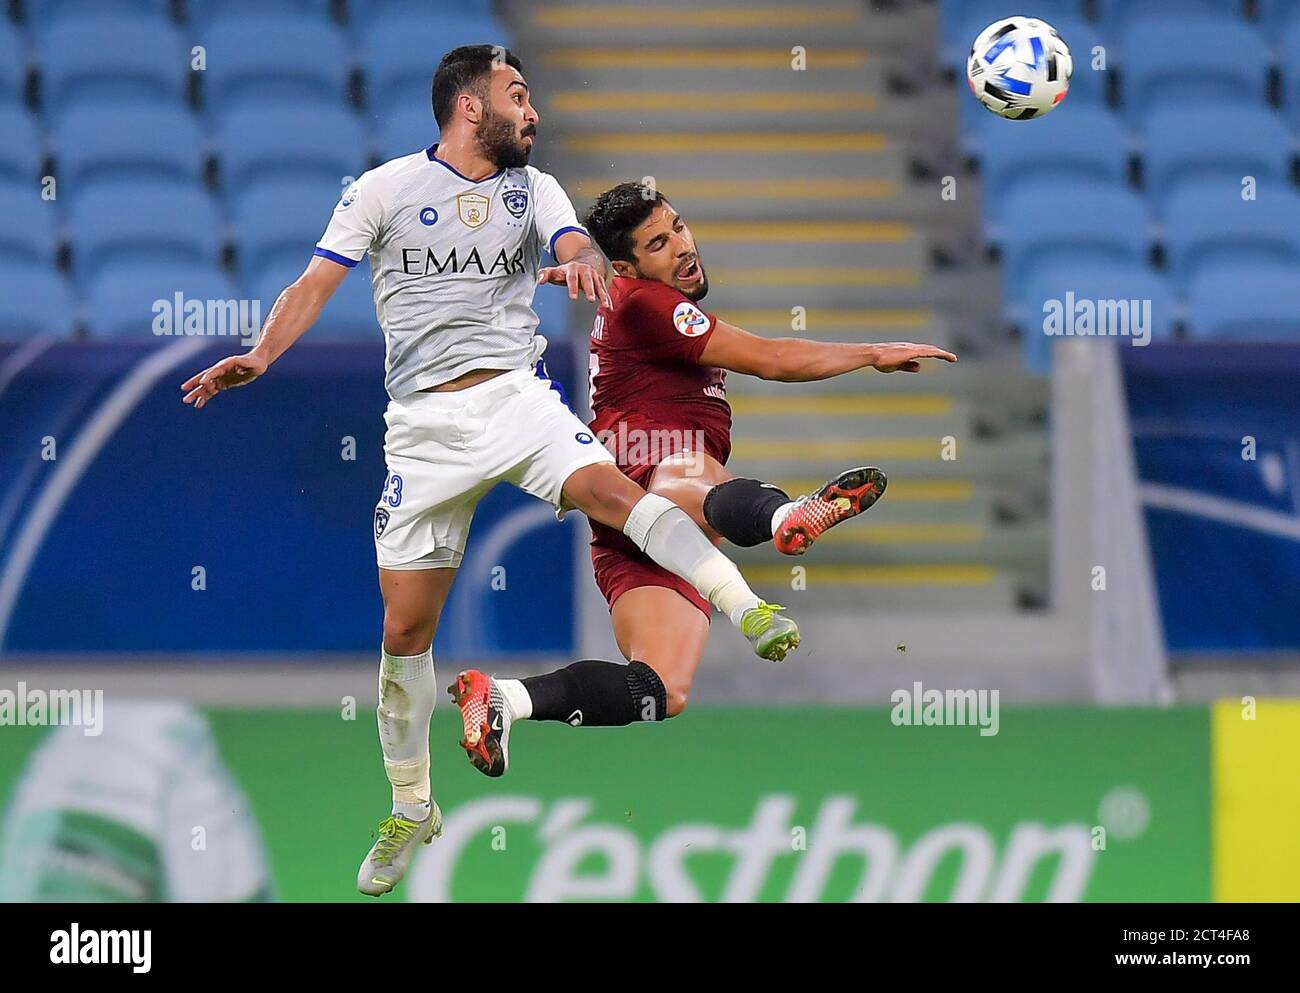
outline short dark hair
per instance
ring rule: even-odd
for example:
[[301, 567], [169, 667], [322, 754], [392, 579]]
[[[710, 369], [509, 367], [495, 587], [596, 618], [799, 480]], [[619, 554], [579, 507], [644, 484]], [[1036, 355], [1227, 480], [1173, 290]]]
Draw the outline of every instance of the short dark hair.
[[434, 118], [441, 130], [451, 121], [457, 96], [468, 89], [484, 100], [488, 97], [482, 81], [491, 73], [494, 64], [501, 61], [522, 73], [523, 69], [521, 61], [507, 49], [500, 45], [483, 45], [460, 46], [448, 52], [441, 60], [434, 74], [432, 86], [432, 106]]
[[585, 227], [608, 259], [634, 262], [632, 232], [646, 220], [657, 206], [668, 201], [657, 188], [636, 182], [626, 182], [609, 189], [600, 195], [584, 218]]

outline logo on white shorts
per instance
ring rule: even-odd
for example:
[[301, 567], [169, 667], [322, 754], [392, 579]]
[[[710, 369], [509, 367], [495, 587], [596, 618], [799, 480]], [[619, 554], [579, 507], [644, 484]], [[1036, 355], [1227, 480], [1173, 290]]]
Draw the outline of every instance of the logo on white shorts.
[[575, 439], [581, 444], [591, 444], [594, 439], [592, 435], [586, 432], [580, 432], [575, 435]]
[[390, 514], [385, 508], [376, 508], [374, 524], [376, 538], [381, 537], [390, 519]]
[[706, 315], [691, 303], [683, 301], [676, 306], [673, 315], [673, 323], [679, 333], [689, 337], [699, 336], [708, 330], [709, 321]]

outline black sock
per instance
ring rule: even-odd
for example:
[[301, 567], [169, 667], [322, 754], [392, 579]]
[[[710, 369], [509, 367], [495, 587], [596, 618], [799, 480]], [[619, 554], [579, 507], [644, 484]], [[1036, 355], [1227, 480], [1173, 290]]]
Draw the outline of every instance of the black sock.
[[789, 496], [777, 487], [749, 478], [734, 478], [712, 488], [706, 496], [703, 506], [704, 516], [710, 527], [733, 544], [742, 547], [753, 547], [772, 540], [771, 520], [777, 509], [791, 500]]
[[547, 674], [524, 678], [522, 682], [532, 700], [532, 720], [562, 721], [575, 726], [622, 726], [640, 721], [661, 721], [666, 719], [666, 690], [661, 679], [650, 666], [636, 660], [626, 665], [598, 660], [582, 660]]

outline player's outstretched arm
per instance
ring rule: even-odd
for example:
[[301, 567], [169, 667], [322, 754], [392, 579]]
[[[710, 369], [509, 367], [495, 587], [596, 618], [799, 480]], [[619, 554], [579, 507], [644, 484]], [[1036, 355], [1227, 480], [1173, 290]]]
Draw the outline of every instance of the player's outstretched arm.
[[956, 362], [957, 356], [934, 345], [903, 342], [875, 343], [828, 343], [795, 338], [767, 338], [753, 334], [719, 320], [698, 360], [700, 364], [780, 382], [807, 382], [827, 379], [863, 368], [873, 368], [882, 372], [918, 372], [922, 358]]
[[586, 235], [577, 231], [570, 231], [557, 238], [554, 249], [557, 266], [543, 268], [539, 272], [538, 285], [549, 283], [567, 285], [570, 298], [576, 300], [580, 290], [585, 294], [588, 300], [607, 307], [611, 306], [605, 282], [605, 271], [604, 260]]
[[201, 408], [221, 391], [247, 385], [260, 376], [315, 322], [325, 304], [338, 288], [350, 269], [320, 256], [314, 256], [303, 274], [281, 293], [264, 324], [257, 344], [246, 353], [225, 358], [187, 380], [181, 387], [184, 393], [183, 402]]

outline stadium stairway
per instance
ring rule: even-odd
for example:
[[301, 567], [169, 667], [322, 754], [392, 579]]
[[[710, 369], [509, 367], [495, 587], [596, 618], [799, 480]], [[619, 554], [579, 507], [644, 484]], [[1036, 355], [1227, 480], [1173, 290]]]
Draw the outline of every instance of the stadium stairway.
[[[864, 520], [829, 533], [807, 559], [780, 560], [769, 547], [732, 551], [760, 592], [809, 611], [1008, 610], [1041, 602], [1047, 579], [1047, 450], [1042, 429], [1048, 384], [1025, 373], [1017, 352], [993, 342], [985, 317], [997, 309], [982, 280], [943, 271], [943, 249], [975, 226], [976, 202], [945, 202], [938, 193], [945, 149], [956, 143], [951, 91], [936, 85], [934, 9], [869, 11], [861, 0], [778, 5], [739, 0], [507, 3], [503, 6], [542, 115], [542, 165], [556, 172], [582, 210], [608, 185], [651, 177], [691, 223], [711, 278], [710, 310], [756, 333], [840, 340], [914, 340], [955, 347], [964, 361], [913, 376], [867, 373], [816, 384], [779, 384], [732, 375], [727, 387], [736, 416], [732, 469], [779, 483], [790, 493], [806, 492], [846, 465], [878, 463], [891, 478], [887, 496]], [[792, 590], [793, 565], [806, 567], [807, 595]]]

